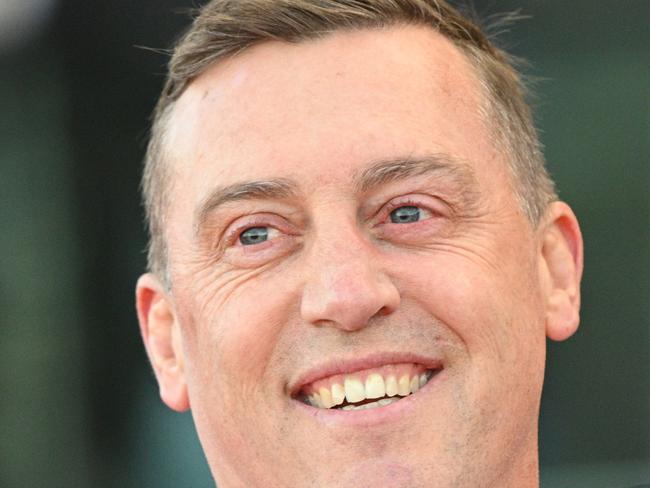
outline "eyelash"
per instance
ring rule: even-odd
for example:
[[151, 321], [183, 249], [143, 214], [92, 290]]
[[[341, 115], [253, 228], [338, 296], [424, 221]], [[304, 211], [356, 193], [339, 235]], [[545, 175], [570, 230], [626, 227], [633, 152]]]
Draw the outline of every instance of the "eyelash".
[[[410, 197], [406, 197], [403, 199], [397, 199], [390, 202], [380, 210], [381, 220], [382, 224], [394, 224], [391, 222], [386, 222], [390, 217], [390, 215], [393, 211], [402, 207], [407, 207], [411, 206], [431, 213], [431, 217], [422, 220], [411, 224], [412, 225], [427, 220], [440, 214], [440, 212], [424, 204], [418, 200]], [[395, 224], [403, 226], [407, 224]]]
[[228, 247], [240, 245], [239, 240], [242, 234], [248, 230], [252, 228], [259, 227], [274, 227], [265, 222], [261, 221], [259, 222], [248, 222], [242, 225], [239, 225], [234, 228], [230, 229], [226, 234], [225, 239]]
[[[407, 197], [393, 200], [388, 203], [378, 212], [379, 218], [379, 225], [398, 225], [402, 227], [409, 225], [413, 226], [440, 215], [440, 212], [434, 209], [415, 198]], [[239, 240], [244, 232], [252, 228], [259, 227], [263, 227], [271, 229], [283, 234], [289, 234], [286, 230], [281, 229], [281, 226], [269, 222], [269, 217], [257, 216], [251, 220], [236, 226], [228, 231], [225, 237], [227, 247], [235, 247], [253, 249], [258, 249], [262, 246], [267, 246], [278, 237], [270, 238], [266, 241], [255, 244], [245, 245], [241, 244]], [[389, 221], [391, 212], [399, 208], [409, 206], [416, 207], [431, 214], [432, 215], [417, 222], [397, 224]]]

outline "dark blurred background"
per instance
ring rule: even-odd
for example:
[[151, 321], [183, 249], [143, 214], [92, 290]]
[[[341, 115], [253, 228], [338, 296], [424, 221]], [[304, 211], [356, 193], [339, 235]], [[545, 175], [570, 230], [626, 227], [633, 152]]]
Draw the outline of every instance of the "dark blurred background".
[[[162, 84], [167, 57], [139, 47], [167, 48], [188, 23], [187, 8], [201, 4], [178, 0], [151, 0], [99, 2], [75, 0], [0, 0], [0, 487], [208, 487], [212, 482], [188, 414], [174, 414], [162, 405], [140, 341], [133, 304], [134, 284], [145, 263], [145, 240], [139, 203], [138, 184], [150, 113]], [[543, 488], [621, 488], [650, 481], [650, 159], [650, 0], [539, 0], [475, 1], [476, 10], [484, 16], [518, 8], [531, 18], [502, 33], [500, 44], [531, 61], [527, 72], [537, 78], [537, 114], [550, 167], [564, 199], [572, 204], [581, 221], [586, 243], [582, 328], [568, 343], [550, 344], [540, 430]]]

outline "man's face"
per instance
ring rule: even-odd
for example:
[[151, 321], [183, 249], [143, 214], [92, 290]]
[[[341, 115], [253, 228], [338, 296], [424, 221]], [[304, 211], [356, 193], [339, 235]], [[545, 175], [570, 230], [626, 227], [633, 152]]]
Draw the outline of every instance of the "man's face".
[[[446, 39], [423, 27], [332, 34], [321, 40], [297, 44], [265, 43], [213, 67], [192, 83], [176, 105], [167, 142], [174, 174], [167, 226], [174, 315], [182, 345], [183, 373], [196, 426], [212, 470], [221, 486], [326, 487], [508, 486], [509, 474], [537, 464], [537, 419], [545, 351], [544, 300], [539, 270], [539, 238], [516, 203], [504, 153], [495, 145], [481, 113], [479, 82], [465, 57]], [[370, 408], [341, 408], [371, 402]]]

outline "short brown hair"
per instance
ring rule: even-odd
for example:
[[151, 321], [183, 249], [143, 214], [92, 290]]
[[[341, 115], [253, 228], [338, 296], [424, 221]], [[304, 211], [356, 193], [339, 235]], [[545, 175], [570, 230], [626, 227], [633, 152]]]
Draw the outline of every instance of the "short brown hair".
[[554, 185], [547, 172], [530, 108], [526, 100], [526, 89], [509, 55], [492, 44], [477, 22], [443, 0], [213, 0], [200, 9], [192, 25], [176, 44], [169, 65], [167, 79], [154, 112], [151, 136], [147, 151], [142, 183], [143, 197], [150, 238], [148, 250], [148, 268], [168, 284], [166, 240], [164, 234], [164, 222], [171, 185], [169, 169], [165, 163], [165, 130], [174, 105], [190, 82], [215, 63], [261, 42], [274, 40], [294, 43], [326, 36], [332, 32], [359, 29], [375, 29], [398, 25], [420, 25], [429, 26], [453, 42], [468, 58], [475, 68], [485, 96], [484, 116], [496, 140], [507, 153], [515, 191], [524, 212], [535, 226], [549, 202], [556, 198]]

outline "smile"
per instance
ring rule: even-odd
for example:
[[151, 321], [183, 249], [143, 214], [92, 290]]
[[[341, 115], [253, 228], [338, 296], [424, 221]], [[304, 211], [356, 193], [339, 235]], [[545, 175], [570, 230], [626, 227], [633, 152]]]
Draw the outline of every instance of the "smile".
[[398, 363], [346, 373], [335, 374], [304, 385], [299, 392], [296, 398], [311, 406], [320, 409], [336, 409], [345, 411], [373, 409], [387, 406], [416, 393], [427, 384], [434, 374], [439, 372], [441, 368], [428, 368], [421, 364], [411, 363]]

